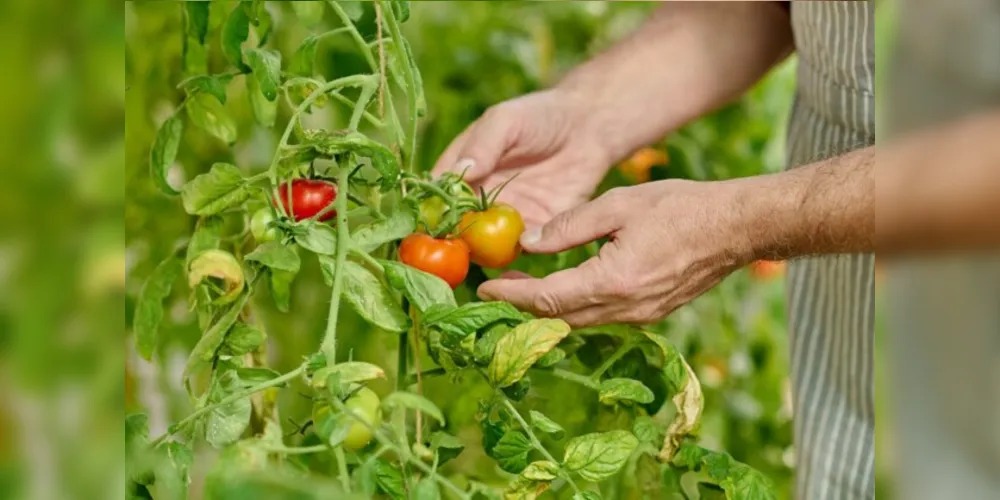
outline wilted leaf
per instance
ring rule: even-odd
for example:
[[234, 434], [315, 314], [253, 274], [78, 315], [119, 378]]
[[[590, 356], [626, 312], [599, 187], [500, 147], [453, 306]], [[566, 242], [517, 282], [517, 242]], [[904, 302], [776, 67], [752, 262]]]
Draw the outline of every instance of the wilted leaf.
[[209, 172], [196, 177], [185, 185], [182, 191], [182, 196], [184, 208], [189, 214], [200, 215], [214, 215], [232, 207], [239, 206], [247, 200], [250, 195], [243, 177], [238, 168], [230, 164], [224, 163], [215, 163]]
[[384, 244], [401, 239], [412, 233], [416, 227], [416, 217], [411, 207], [402, 203], [396, 210], [385, 219], [361, 226], [352, 231], [352, 242], [357, 249], [366, 253], [370, 253]]
[[[206, 424], [206, 441], [216, 448], [221, 448], [239, 439], [249, 424], [251, 412], [251, 406], [250, 395], [210, 410]], [[207, 404], [214, 404], [239, 391], [243, 388], [235, 370], [230, 370], [217, 377], [210, 390]]]
[[213, 302], [220, 305], [230, 303], [240, 296], [245, 286], [245, 279], [241, 265], [231, 253], [217, 249], [209, 249], [198, 254], [191, 262], [188, 269], [188, 286], [193, 289], [206, 278], [214, 278], [223, 282], [222, 295]]
[[276, 269], [293, 273], [297, 273], [300, 267], [300, 259], [297, 253], [291, 248], [276, 242], [272, 241], [263, 243], [257, 247], [250, 253], [245, 256], [243, 260], [257, 262], [271, 269]]
[[644, 404], [652, 402], [654, 398], [654, 394], [650, 389], [640, 382], [636, 380], [624, 378], [613, 378], [602, 381], [599, 387], [599, 399], [601, 403], [608, 405], [613, 405], [618, 402], [623, 401], [632, 401]]
[[220, 216], [208, 216], [200, 219], [196, 225], [195, 230], [190, 239], [186, 250], [185, 269], [189, 268], [192, 260], [204, 251], [218, 248], [222, 239], [222, 235], [224, 228], [224, 219]]
[[496, 386], [501, 388], [512, 384], [521, 378], [524, 374], [535, 362], [558, 344], [570, 331], [569, 325], [560, 319], [536, 319], [520, 324], [498, 341], [493, 358], [488, 368], [488, 374], [491, 382]]
[[638, 440], [629, 431], [621, 430], [608, 431], [610, 432], [588, 434], [571, 439], [567, 444], [562, 465], [569, 471], [574, 472], [589, 481], [596, 482], [609, 478], [620, 470], [638, 445]]
[[556, 439], [561, 439], [565, 432], [561, 426], [543, 414], [534, 410], [529, 411], [530, 423], [533, 429], [552, 435]]
[[162, 123], [157, 133], [150, 151], [150, 174], [155, 185], [162, 193], [173, 196], [179, 194], [167, 181], [168, 170], [175, 160], [183, 131], [183, 122], [176, 116], [172, 116]]
[[[350, 260], [344, 262], [343, 274], [344, 284], [343, 297], [368, 322], [384, 330], [395, 332], [403, 332], [409, 325], [409, 319], [396, 299], [384, 283], [368, 268]], [[324, 274], [332, 278], [338, 270], [334, 259], [321, 255], [320, 262]]]
[[185, 107], [188, 115], [192, 122], [200, 128], [228, 144], [235, 143], [238, 133], [237, 125], [223, 105], [212, 95], [199, 92], [190, 97]]
[[663, 443], [658, 457], [661, 462], [670, 462], [680, 445], [684, 437], [696, 429], [703, 410], [704, 401], [700, 384], [695, 374], [681, 354], [663, 337], [651, 332], [643, 331], [644, 336], [658, 346], [663, 353], [664, 359], [663, 373], [665, 382], [676, 392], [671, 399], [677, 411], [674, 418], [667, 428]]
[[403, 392], [394, 392], [382, 400], [382, 405], [387, 411], [391, 411], [393, 408], [400, 407], [418, 410], [438, 421], [442, 426], [446, 423], [442, 412], [433, 402], [426, 398], [415, 393]]
[[491, 450], [487, 451], [489, 455], [496, 460], [497, 464], [504, 470], [511, 473], [519, 473], [527, 467], [528, 463], [528, 456], [532, 449], [531, 442], [525, 434], [519, 431], [512, 430], [505, 433]]
[[173, 284], [183, 271], [181, 263], [177, 257], [171, 256], [159, 264], [147, 279], [139, 293], [133, 318], [133, 331], [135, 335], [136, 349], [144, 359], [150, 360], [157, 344], [159, 327], [163, 317], [163, 301], [170, 296]]
[[424, 312], [434, 305], [455, 305], [455, 298], [450, 286], [438, 277], [398, 262], [383, 260], [379, 263], [383, 266], [388, 281], [395, 289], [400, 290], [419, 311]]

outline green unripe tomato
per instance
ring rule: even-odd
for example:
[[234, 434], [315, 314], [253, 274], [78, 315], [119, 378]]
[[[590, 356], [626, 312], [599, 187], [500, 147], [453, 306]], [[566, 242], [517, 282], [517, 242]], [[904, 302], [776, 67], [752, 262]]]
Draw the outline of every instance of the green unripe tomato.
[[[345, 406], [356, 416], [362, 419], [367, 425], [350, 417], [350, 424], [347, 435], [342, 444], [344, 448], [350, 451], [357, 451], [362, 449], [370, 443], [373, 437], [372, 428], [378, 428], [381, 424], [380, 400], [375, 392], [367, 388], [363, 388], [345, 401]], [[325, 403], [314, 405], [312, 417], [318, 433], [321, 432], [322, 424], [330, 414], [330, 406]]]
[[278, 228], [273, 226], [272, 223], [275, 219], [271, 209], [267, 208], [262, 208], [253, 214], [250, 224], [251, 232], [258, 243], [261, 243], [278, 240], [281, 236], [281, 232]]

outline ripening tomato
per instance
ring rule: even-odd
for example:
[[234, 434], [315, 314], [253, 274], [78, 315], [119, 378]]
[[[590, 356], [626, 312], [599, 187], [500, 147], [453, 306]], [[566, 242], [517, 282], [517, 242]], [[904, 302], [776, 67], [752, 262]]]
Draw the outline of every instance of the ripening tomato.
[[520, 253], [519, 239], [525, 228], [522, 217], [517, 210], [507, 204], [497, 204], [484, 211], [478, 212], [468, 212], [462, 216], [458, 227], [460, 236], [469, 246], [472, 262], [486, 268], [503, 268], [512, 263]]
[[280, 238], [281, 232], [278, 228], [273, 226], [272, 223], [275, 219], [271, 209], [267, 208], [262, 208], [253, 214], [250, 223], [250, 228], [255, 240], [259, 243], [274, 241]]
[[617, 168], [628, 180], [634, 183], [640, 183], [649, 181], [651, 177], [651, 168], [658, 166], [665, 166], [669, 163], [669, 159], [665, 151], [650, 147], [645, 147], [636, 151], [628, 158], [619, 164]]
[[[281, 201], [286, 213], [294, 211], [293, 217], [295, 221], [299, 221], [311, 218], [328, 206], [333, 204], [337, 195], [336, 185], [324, 181], [308, 179], [296, 179], [291, 182], [291, 206], [289, 206], [288, 195], [288, 183], [282, 183], [278, 188]], [[336, 216], [336, 210], [329, 210], [318, 219], [322, 221], [326, 221]]]
[[753, 277], [760, 280], [768, 280], [780, 276], [784, 270], [784, 263], [780, 261], [757, 260], [750, 264], [750, 270]]
[[[381, 402], [376, 393], [369, 388], [363, 387], [344, 402], [345, 406], [356, 416], [362, 419], [365, 423], [360, 422], [352, 417], [347, 435], [342, 444], [344, 448], [350, 451], [357, 451], [363, 449], [373, 438], [373, 428], [377, 428], [381, 425], [382, 419], [380, 407]], [[325, 403], [314, 405], [312, 417], [317, 434], [325, 440], [330, 437], [319, 435], [330, 430], [323, 428], [323, 422], [331, 414], [330, 406]]]
[[399, 257], [401, 262], [417, 269], [439, 277], [454, 289], [465, 279], [469, 266], [469, 249], [466, 243], [460, 239], [438, 239], [423, 233], [413, 233], [402, 240], [399, 249]]

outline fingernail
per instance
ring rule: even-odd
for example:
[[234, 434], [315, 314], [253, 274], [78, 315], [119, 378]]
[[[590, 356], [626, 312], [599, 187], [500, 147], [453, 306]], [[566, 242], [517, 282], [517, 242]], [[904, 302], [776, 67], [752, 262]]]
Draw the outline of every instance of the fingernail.
[[494, 297], [488, 293], [483, 291], [481, 289], [477, 290], [477, 295], [481, 300], [486, 301], [490, 301], [494, 300]]
[[455, 165], [453, 170], [457, 173], [461, 175], [461, 174], [470, 172], [474, 170], [476, 166], [476, 161], [470, 158], [466, 158], [458, 161]]
[[541, 227], [532, 227], [525, 231], [522, 235], [520, 239], [522, 244], [528, 246], [536, 244], [541, 240]]

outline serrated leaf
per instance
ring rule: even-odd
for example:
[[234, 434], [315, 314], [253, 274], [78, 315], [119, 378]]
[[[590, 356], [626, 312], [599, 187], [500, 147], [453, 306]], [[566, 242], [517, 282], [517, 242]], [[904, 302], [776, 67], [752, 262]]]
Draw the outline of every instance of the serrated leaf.
[[183, 131], [183, 123], [177, 116], [172, 116], [162, 123], [157, 133], [150, 151], [149, 161], [150, 165], [150, 174], [155, 186], [164, 194], [172, 196], [179, 194], [167, 181], [167, 175], [169, 168], [175, 161]]
[[198, 176], [184, 186], [182, 193], [184, 207], [187, 212], [194, 215], [213, 215], [242, 204], [250, 197], [244, 178], [238, 168], [230, 164], [224, 163], [215, 163], [209, 172]]
[[554, 480], [558, 477], [559, 469], [559, 465], [553, 462], [545, 460], [547, 461], [536, 461], [529, 464], [520, 474], [523, 478], [533, 481], [550, 481]]
[[260, 245], [244, 257], [244, 261], [249, 261], [258, 262], [266, 267], [294, 273], [298, 272], [301, 263], [298, 254], [292, 249], [277, 242], [271, 241]]
[[311, 29], [317, 27], [322, 21], [325, 8], [325, 3], [321, 1], [296, 1], [291, 4], [296, 15], [302, 22], [304, 26]]
[[616, 430], [608, 432], [588, 434], [571, 439], [567, 444], [562, 465], [569, 471], [576, 473], [586, 480], [596, 482], [609, 478], [618, 472], [638, 445], [638, 439], [628, 431], [622, 430]]
[[418, 410], [438, 421], [442, 426], [446, 423], [442, 412], [433, 402], [426, 398], [417, 394], [406, 392], [394, 392], [382, 400], [382, 405], [387, 411], [391, 411], [393, 408], [400, 407]]
[[272, 128], [276, 120], [278, 103], [277, 100], [268, 100], [261, 90], [258, 79], [254, 77], [249, 77], [245, 79], [247, 88], [247, 95], [251, 105], [252, 113], [256, 122], [261, 125], [267, 128]]
[[492, 359], [497, 344], [501, 338], [512, 330], [512, 327], [506, 324], [498, 323], [488, 328], [474, 344], [473, 355], [475, 362], [482, 365], [488, 365]]
[[222, 32], [220, 40], [222, 52], [228, 61], [239, 69], [243, 73], [249, 72], [250, 68], [243, 62], [242, 45], [247, 39], [249, 35], [249, 20], [246, 11], [240, 3], [238, 3], [227, 18], [222, 28]]
[[380, 183], [384, 192], [398, 185], [401, 171], [401, 167], [395, 154], [386, 146], [369, 138], [360, 132], [343, 130], [333, 131], [310, 129], [303, 132], [302, 144], [312, 147], [315, 152], [324, 157], [329, 158], [345, 153], [354, 153], [360, 156], [370, 158], [372, 165], [382, 176]]
[[238, 129], [236, 124], [224, 106], [212, 95], [205, 93], [196, 93], [190, 97], [185, 108], [189, 118], [198, 127], [228, 144], [234, 144], [237, 138]]
[[495, 459], [500, 468], [508, 472], [516, 474], [524, 470], [528, 464], [528, 456], [532, 449], [532, 445], [528, 437], [523, 432], [513, 430], [505, 433], [488, 453], [491, 457]]
[[[221, 448], [239, 439], [249, 424], [251, 412], [251, 397], [247, 396], [215, 408], [209, 412], [206, 424], [206, 432], [205, 439], [214, 447]], [[209, 393], [207, 404], [214, 404], [241, 390], [244, 386], [239, 379], [235, 370], [230, 370], [217, 377]]]
[[380, 367], [370, 363], [354, 361], [339, 363], [333, 366], [327, 366], [316, 371], [312, 378], [312, 385], [316, 388], [325, 388], [329, 376], [336, 373], [339, 378], [340, 383], [345, 384], [360, 383], [386, 377], [385, 371]]
[[393, 464], [384, 459], [379, 458], [375, 461], [374, 472], [376, 483], [381, 491], [396, 499], [405, 499], [405, 483], [401, 471]]
[[257, 80], [260, 90], [269, 101], [274, 101], [277, 97], [281, 79], [281, 57], [280, 53], [276, 51], [257, 48], [249, 48], [245, 50], [246, 63], [251, 69], [253, 78]]
[[570, 333], [570, 327], [565, 321], [558, 319], [535, 319], [519, 325], [498, 341], [493, 357], [488, 368], [489, 379], [497, 387], [502, 388], [512, 384], [521, 378], [534, 363], [554, 347]]
[[[307, 77], [313, 76], [316, 56], [318, 44], [320, 37], [316, 35], [312, 35], [305, 38], [290, 58], [289, 65], [289, 72], [295, 74]], [[295, 2], [296, 5], [312, 2]]]
[[230, 73], [220, 75], [195, 75], [184, 80], [176, 87], [184, 90], [190, 95], [201, 92], [214, 96], [221, 104], [225, 104], [227, 99], [227, 86], [231, 81], [233, 77]]
[[171, 293], [173, 284], [184, 270], [178, 258], [171, 256], [159, 264], [153, 271], [147, 279], [139, 293], [133, 318], [133, 331], [135, 336], [136, 350], [145, 360], [150, 360], [158, 342], [159, 326], [164, 316], [163, 302]]
[[253, 351], [263, 344], [266, 339], [266, 334], [262, 331], [252, 326], [242, 323], [235, 323], [227, 334], [221, 349], [221, 353], [232, 356], [240, 356]]
[[536, 430], [552, 435], [556, 439], [561, 439], [565, 432], [561, 426], [543, 414], [532, 409], [529, 413], [531, 427]]
[[295, 236], [295, 240], [298, 245], [307, 250], [317, 254], [331, 256], [336, 255], [337, 243], [337, 234], [336, 229], [328, 225], [315, 221], [303, 221], [298, 227], [301, 231]]
[[566, 355], [565, 351], [557, 347], [547, 353], [535, 363], [534, 367], [543, 368], [548, 368], [553, 366], [565, 359]]
[[448, 305], [452, 306], [456, 304], [453, 292], [448, 284], [438, 277], [411, 267], [401, 263], [392, 261], [380, 260], [379, 263], [383, 266], [388, 282], [396, 289], [402, 292], [419, 311], [425, 312], [434, 305]]
[[642, 442], [658, 446], [662, 443], [663, 431], [660, 426], [651, 417], [643, 415], [636, 418], [633, 423], [632, 430], [633, 434]]
[[684, 437], [692, 432], [697, 428], [703, 409], [704, 401], [701, 386], [695, 374], [681, 354], [663, 336], [643, 330], [643, 335], [661, 350], [664, 358], [663, 377], [664, 381], [672, 391], [676, 391], [671, 399], [676, 409], [676, 413], [672, 422], [668, 425], [658, 457], [661, 462], [670, 462], [679, 447]]
[[452, 435], [442, 431], [436, 431], [431, 435], [429, 443], [431, 448], [437, 452], [439, 466], [458, 456], [464, 450], [465, 446], [463, 442], [458, 438]]
[[370, 253], [387, 243], [401, 239], [414, 232], [416, 228], [416, 217], [411, 207], [403, 204], [385, 219], [361, 226], [352, 231], [352, 242], [356, 248], [365, 253]]
[[[403, 332], [409, 325], [409, 319], [398, 302], [389, 289], [369, 268], [347, 259], [343, 268], [344, 284], [343, 297], [368, 322], [384, 330], [394, 332]], [[331, 280], [337, 271], [335, 259], [325, 256], [320, 256], [320, 263], [324, 273]]]
[[417, 483], [411, 496], [412, 500], [438, 500], [442, 499], [440, 490], [437, 483], [433, 477], [425, 477]]
[[641, 381], [625, 378], [613, 378], [602, 381], [599, 387], [599, 400], [602, 404], [613, 405], [621, 401], [632, 402], [637, 402], [641, 404], [647, 404], [653, 401], [654, 397], [653, 391], [640, 382]]
[[424, 320], [426, 327], [439, 329], [442, 333], [456, 341], [468, 336], [489, 325], [500, 321], [517, 322], [522, 319], [521, 313], [513, 306], [506, 302], [493, 301], [495, 302], [470, 302], [459, 307], [455, 307], [445, 304], [432, 307], [427, 310]]

